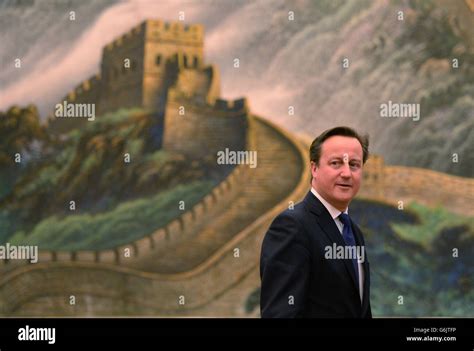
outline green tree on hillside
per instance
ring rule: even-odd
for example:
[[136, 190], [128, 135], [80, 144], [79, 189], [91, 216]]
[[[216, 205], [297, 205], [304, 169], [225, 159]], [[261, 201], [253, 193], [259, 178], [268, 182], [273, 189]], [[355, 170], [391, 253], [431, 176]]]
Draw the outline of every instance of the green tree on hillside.
[[30, 105], [25, 108], [14, 106], [9, 109], [5, 112], [0, 111], [0, 168], [13, 166], [15, 162], [14, 153], [20, 153], [24, 151], [31, 152], [31, 147], [34, 141], [38, 141], [42, 142], [47, 141], [47, 134], [44, 127], [40, 123], [38, 111], [35, 105]]

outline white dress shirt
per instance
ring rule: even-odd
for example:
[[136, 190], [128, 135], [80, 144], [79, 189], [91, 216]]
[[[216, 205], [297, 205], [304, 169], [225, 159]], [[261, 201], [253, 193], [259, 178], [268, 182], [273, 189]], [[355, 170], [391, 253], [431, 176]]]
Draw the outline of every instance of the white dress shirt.
[[[340, 221], [339, 216], [342, 212], [328, 202], [312, 187], [311, 192], [318, 198], [328, 211], [333, 219], [342, 236], [344, 224]], [[361, 303], [363, 298], [363, 292], [364, 272], [362, 263], [358, 259], [359, 279], [359, 288]], [[348, 207], [343, 212], [348, 214]]]

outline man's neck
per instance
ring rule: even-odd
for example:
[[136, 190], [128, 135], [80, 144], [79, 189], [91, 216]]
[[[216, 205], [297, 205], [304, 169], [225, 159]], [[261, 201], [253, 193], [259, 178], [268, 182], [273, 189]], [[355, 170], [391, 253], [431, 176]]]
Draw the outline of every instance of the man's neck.
[[347, 213], [348, 211], [348, 207], [346, 206], [347, 207], [341, 209], [340, 206], [335, 206], [328, 201], [319, 193], [317, 191], [313, 186], [310, 191], [319, 199], [329, 212], [334, 219], [338, 216], [339, 216], [340, 212], [344, 212]]

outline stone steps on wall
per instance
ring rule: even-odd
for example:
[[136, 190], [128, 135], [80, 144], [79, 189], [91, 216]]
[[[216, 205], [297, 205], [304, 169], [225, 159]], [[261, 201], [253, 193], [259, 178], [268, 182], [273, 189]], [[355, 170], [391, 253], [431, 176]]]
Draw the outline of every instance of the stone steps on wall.
[[130, 261], [127, 265], [143, 271], [171, 274], [189, 270], [196, 266], [229, 241], [232, 237], [258, 218], [263, 213], [280, 201], [292, 191], [300, 176], [298, 169], [292, 170], [287, 165], [297, 164], [297, 155], [285, 139], [281, 138], [280, 134], [271, 127], [256, 120], [254, 124], [255, 145], [258, 161], [257, 168], [248, 168], [248, 179], [242, 191], [229, 205], [223, 212], [217, 215], [192, 237], [185, 241], [177, 244], [165, 252], [148, 254], [148, 257], [140, 257], [136, 260]]

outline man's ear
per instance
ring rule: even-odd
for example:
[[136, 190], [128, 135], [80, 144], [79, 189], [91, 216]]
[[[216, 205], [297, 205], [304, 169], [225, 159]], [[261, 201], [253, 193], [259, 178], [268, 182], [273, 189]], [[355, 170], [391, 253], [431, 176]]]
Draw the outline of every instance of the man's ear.
[[316, 178], [317, 173], [318, 169], [318, 165], [315, 163], [317, 162], [311, 161], [310, 164], [312, 177], [315, 178]]

